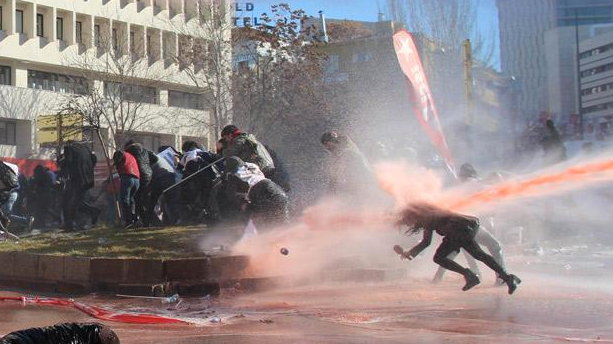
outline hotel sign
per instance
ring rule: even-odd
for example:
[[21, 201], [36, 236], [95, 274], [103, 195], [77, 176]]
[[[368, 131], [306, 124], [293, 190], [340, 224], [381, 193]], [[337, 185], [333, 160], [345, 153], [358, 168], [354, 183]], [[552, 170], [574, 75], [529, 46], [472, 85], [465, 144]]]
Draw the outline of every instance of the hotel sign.
[[256, 26], [260, 25], [259, 19], [255, 13], [254, 9], [255, 7], [253, 2], [235, 2], [234, 7], [235, 12], [235, 16], [232, 18], [234, 26], [239, 27], [249, 27]]

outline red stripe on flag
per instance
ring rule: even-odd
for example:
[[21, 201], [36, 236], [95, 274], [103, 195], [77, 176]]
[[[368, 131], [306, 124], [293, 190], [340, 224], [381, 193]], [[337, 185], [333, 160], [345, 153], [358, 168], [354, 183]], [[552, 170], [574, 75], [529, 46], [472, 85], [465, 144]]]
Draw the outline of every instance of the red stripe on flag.
[[409, 95], [415, 116], [433, 144], [444, 158], [447, 166], [454, 176], [456, 176], [453, 157], [449, 149], [440, 123], [438, 114], [418, 52], [413, 39], [409, 32], [405, 30], [399, 30], [393, 37], [396, 54], [401, 68], [406, 78]]

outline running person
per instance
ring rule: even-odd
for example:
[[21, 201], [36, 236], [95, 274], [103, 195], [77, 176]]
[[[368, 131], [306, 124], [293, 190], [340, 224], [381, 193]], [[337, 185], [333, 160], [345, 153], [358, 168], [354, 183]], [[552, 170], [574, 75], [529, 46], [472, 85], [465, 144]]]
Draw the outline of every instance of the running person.
[[434, 262], [446, 269], [460, 274], [464, 276], [466, 283], [462, 290], [467, 291], [481, 282], [472, 270], [463, 267], [448, 257], [450, 254], [463, 249], [476, 259], [482, 262], [496, 272], [501, 279], [507, 284], [509, 294], [513, 293], [521, 282], [517, 276], [507, 273], [503, 267], [496, 262], [494, 258], [483, 251], [475, 239], [479, 226], [479, 220], [475, 217], [454, 213], [426, 203], [420, 203], [407, 206], [401, 213], [396, 223], [399, 226], [408, 226], [407, 234], [415, 234], [423, 230], [423, 238], [421, 242], [410, 250], [402, 253], [400, 258], [411, 260], [431, 244], [433, 231], [444, 237], [433, 258]]

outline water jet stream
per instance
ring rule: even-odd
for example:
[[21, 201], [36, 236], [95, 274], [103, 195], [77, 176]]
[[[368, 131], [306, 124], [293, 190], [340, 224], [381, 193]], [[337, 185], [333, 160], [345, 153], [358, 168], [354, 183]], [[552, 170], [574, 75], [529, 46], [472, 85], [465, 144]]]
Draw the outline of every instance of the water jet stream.
[[[596, 162], [570, 167], [560, 172], [553, 172], [536, 176], [527, 180], [511, 181], [483, 190], [462, 198], [447, 201], [443, 201], [441, 205], [451, 210], [462, 210], [480, 204], [485, 204], [506, 199], [514, 198], [531, 195], [531, 193], [538, 191], [540, 195], [547, 193], [551, 193], [556, 191], [555, 186], [571, 186], [569, 184], [580, 182], [584, 183], [588, 182], [608, 180], [613, 180], [613, 159], [609, 160]], [[541, 190], [545, 187], [550, 188], [547, 190]]]

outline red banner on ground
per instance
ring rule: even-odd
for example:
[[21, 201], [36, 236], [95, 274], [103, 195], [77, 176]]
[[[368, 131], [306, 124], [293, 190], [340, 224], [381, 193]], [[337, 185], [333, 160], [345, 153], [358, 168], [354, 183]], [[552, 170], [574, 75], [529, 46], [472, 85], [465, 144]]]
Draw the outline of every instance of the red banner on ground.
[[92, 317], [97, 319], [123, 323], [136, 324], [190, 324], [189, 322], [179, 319], [166, 317], [157, 315], [145, 314], [122, 313], [118, 313], [96, 306], [91, 306], [68, 299], [30, 297], [21, 296], [17, 297], [0, 297], [0, 302], [5, 301], [19, 301], [25, 304], [49, 305], [51, 306], [70, 307], [74, 308]]
[[438, 115], [428, 83], [418, 52], [412, 37], [408, 31], [404, 30], [399, 30], [393, 37], [396, 54], [402, 70], [405, 75], [412, 106], [416, 117], [431, 141], [443, 157], [447, 166], [454, 176], [456, 175], [453, 159], [446, 142], [439, 119]]

